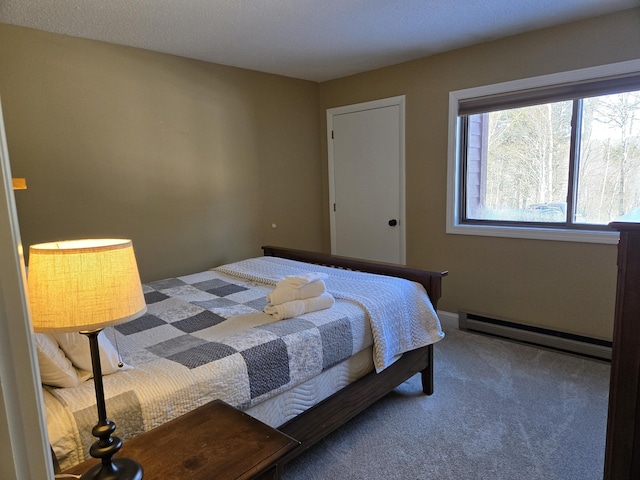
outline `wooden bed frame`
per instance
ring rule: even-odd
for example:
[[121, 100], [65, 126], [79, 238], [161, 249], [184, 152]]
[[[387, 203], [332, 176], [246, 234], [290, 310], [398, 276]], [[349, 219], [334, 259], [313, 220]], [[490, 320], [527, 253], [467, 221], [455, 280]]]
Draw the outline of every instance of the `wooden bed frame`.
[[[433, 344], [405, 353], [402, 357], [380, 373], [373, 371], [277, 428], [297, 441], [301, 444], [279, 461], [277, 469], [282, 470], [283, 466], [390, 392], [396, 387], [417, 373], [422, 374], [422, 387], [425, 394], [429, 395], [433, 393]], [[403, 278], [422, 284], [427, 292], [435, 309], [441, 294], [441, 280], [448, 272], [433, 272], [393, 264], [373, 262], [351, 258], [270, 246], [263, 246], [264, 255], [278, 257], [315, 264]], [[60, 471], [53, 449], [51, 450], [56, 473]]]
[[[281, 461], [279, 468], [306, 450], [390, 392], [396, 387], [417, 373], [421, 373], [423, 392], [428, 395], [433, 394], [433, 344], [406, 353], [397, 361], [380, 373], [372, 372], [282, 425], [278, 429], [299, 441], [300, 445]], [[441, 278], [449, 273], [445, 271], [439, 272], [429, 271], [391, 264], [368, 261], [345, 257], [270, 246], [262, 246], [264, 255], [285, 258], [315, 264], [403, 278], [422, 284], [426, 290], [435, 309], [441, 294]]]

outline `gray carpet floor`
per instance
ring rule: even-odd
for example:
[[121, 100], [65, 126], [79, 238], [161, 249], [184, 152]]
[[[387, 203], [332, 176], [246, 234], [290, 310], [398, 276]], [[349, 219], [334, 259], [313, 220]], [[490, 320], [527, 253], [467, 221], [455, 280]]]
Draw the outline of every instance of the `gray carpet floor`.
[[284, 480], [428, 479], [485, 480], [589, 480], [602, 479], [603, 469], [610, 365], [606, 363], [450, 328], [445, 338], [435, 346], [435, 393], [429, 397], [421, 393], [419, 376], [414, 376], [380, 401], [286, 466]]

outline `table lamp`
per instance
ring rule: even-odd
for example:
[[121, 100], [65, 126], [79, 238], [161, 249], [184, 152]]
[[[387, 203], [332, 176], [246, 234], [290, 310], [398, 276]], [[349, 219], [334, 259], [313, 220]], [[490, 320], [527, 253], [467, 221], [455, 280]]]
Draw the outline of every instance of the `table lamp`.
[[28, 278], [28, 287], [31, 318], [34, 330], [40, 332], [79, 332], [87, 336], [89, 341], [97, 405], [98, 423], [92, 430], [92, 434], [99, 439], [90, 447], [90, 456], [101, 459], [101, 463], [88, 470], [81, 479], [141, 479], [143, 475], [142, 467], [134, 460], [112, 456], [121, 449], [122, 440], [111, 435], [115, 430], [115, 424], [107, 419], [98, 341], [98, 335], [102, 329], [137, 318], [147, 311], [131, 240], [121, 239], [68, 240], [30, 246]]

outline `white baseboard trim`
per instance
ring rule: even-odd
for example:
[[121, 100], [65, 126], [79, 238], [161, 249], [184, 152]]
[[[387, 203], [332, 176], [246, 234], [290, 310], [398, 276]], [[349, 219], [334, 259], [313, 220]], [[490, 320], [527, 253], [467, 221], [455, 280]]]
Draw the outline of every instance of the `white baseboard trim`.
[[439, 310], [437, 312], [441, 325], [444, 330], [449, 329], [455, 329], [469, 331], [473, 331], [488, 334], [545, 347], [561, 350], [567, 352], [608, 360], [611, 358], [611, 347], [607, 346], [593, 345], [588, 343], [566, 339], [538, 333], [525, 331], [519, 328], [511, 328], [507, 326], [498, 326], [487, 323], [474, 321], [467, 318], [467, 312], [462, 312], [464, 316], [461, 327], [460, 314]]
[[534, 345], [605, 360], [611, 360], [611, 342], [600, 339], [525, 324], [509, 320], [466, 311], [460, 311], [458, 317], [458, 328], [464, 331], [472, 331], [487, 334]]
[[437, 313], [440, 320], [441, 325], [444, 329], [449, 328], [459, 329], [459, 314], [455, 313], [443, 311], [438, 311]]

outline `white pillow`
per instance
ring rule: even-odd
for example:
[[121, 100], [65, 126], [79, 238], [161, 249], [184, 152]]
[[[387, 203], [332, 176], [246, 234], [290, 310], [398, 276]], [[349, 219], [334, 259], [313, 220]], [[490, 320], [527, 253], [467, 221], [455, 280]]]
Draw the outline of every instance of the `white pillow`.
[[72, 387], [78, 385], [82, 380], [79, 376], [77, 371], [61, 349], [59, 347], [58, 343], [54, 337], [50, 335], [41, 333], [35, 333], [34, 336], [38, 358], [41, 381], [44, 384], [56, 387]]
[[[90, 348], [88, 337], [78, 332], [70, 333], [54, 333], [53, 335], [68, 358], [76, 368], [89, 372], [93, 371], [92, 366]], [[101, 331], [98, 336], [98, 340], [102, 373], [104, 376], [120, 370], [119, 363], [119, 355], [111, 342], [106, 336], [104, 331]]]

